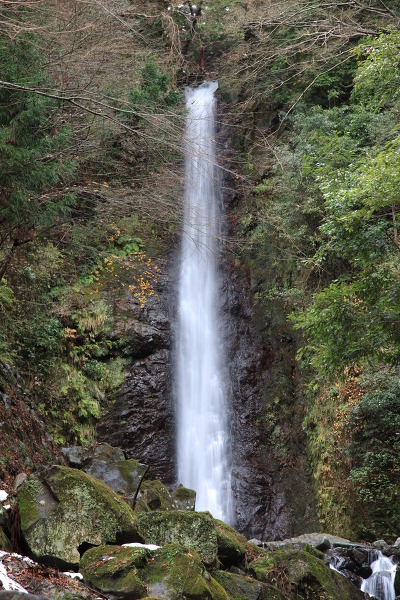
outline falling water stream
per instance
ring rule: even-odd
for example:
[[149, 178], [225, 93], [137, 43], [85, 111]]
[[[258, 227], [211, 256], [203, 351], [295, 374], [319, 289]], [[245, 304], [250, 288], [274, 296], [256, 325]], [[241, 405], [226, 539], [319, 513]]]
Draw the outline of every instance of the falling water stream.
[[395, 588], [396, 565], [389, 558], [385, 556], [379, 551], [374, 551], [373, 560], [371, 564], [372, 575], [367, 579], [363, 580], [361, 587], [361, 591], [365, 592], [371, 597], [380, 600], [395, 600], [396, 595]]
[[179, 292], [177, 343], [177, 443], [178, 477], [182, 484], [197, 491], [196, 510], [209, 510], [215, 517], [229, 522], [231, 513], [229, 460], [225, 387], [222, 374], [223, 355], [218, 316], [220, 295], [220, 285], [217, 268], [219, 223], [220, 219], [218, 179], [215, 146], [215, 103], [214, 94], [218, 86], [215, 81], [196, 88], [186, 88], [186, 98], [187, 116], [185, 142], [185, 177], [184, 220], [182, 241]]

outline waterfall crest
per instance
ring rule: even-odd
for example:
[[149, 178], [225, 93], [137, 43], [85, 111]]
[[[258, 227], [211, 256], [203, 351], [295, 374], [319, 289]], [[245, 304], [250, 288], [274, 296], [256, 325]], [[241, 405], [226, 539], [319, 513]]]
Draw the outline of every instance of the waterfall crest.
[[219, 85], [214, 82], [204, 84], [197, 88], [186, 88], [186, 99], [187, 114], [185, 143], [185, 182], [184, 219], [180, 273], [177, 342], [177, 450], [179, 482], [197, 491], [196, 510], [208, 510], [216, 517], [227, 522], [231, 520], [231, 508], [230, 473], [227, 426], [227, 405], [221, 365], [223, 358], [222, 345], [219, 333], [218, 312], [220, 294], [216, 263], [220, 214], [218, 199], [216, 156], [214, 139], [215, 131], [215, 104], [214, 93]]

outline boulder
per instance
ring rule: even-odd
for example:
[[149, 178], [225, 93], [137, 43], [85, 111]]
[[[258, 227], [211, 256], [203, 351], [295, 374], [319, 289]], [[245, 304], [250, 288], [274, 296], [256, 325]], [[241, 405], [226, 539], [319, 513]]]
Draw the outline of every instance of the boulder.
[[158, 480], [151, 480], [149, 481], [144, 481], [141, 486], [138, 496], [141, 501], [145, 503], [148, 508], [153, 511], [156, 510], [161, 510], [165, 511], [174, 509], [174, 502], [172, 497], [165, 485], [164, 485]]
[[267, 584], [261, 583], [249, 577], [224, 571], [217, 571], [213, 573], [213, 575], [217, 582], [224, 588], [227, 593], [229, 598], [233, 600], [239, 599], [254, 600], [284, 600], [288, 597], [280, 593], [278, 590]]
[[102, 482], [79, 470], [66, 467], [54, 466], [28, 478], [19, 488], [17, 493], [21, 523], [22, 536], [32, 556], [46, 564], [62, 568], [75, 568], [79, 563], [81, 552], [91, 546], [110, 543], [141, 541], [135, 515], [130, 507], [113, 491]]
[[80, 571], [84, 578], [85, 583], [109, 598], [118, 599], [128, 598], [133, 600], [147, 595], [146, 587], [138, 577], [138, 567], [144, 567], [152, 551], [142, 547], [133, 547], [110, 546], [105, 545], [99, 547], [93, 548], [84, 553], [80, 563]]
[[78, 468], [102, 481], [109, 487], [117, 493], [122, 495], [127, 498], [132, 497], [137, 488], [142, 477], [148, 469], [147, 465], [141, 463], [135, 459], [126, 459], [123, 451], [106, 443], [87, 448], [77, 447], [63, 448], [64, 454], [68, 460], [69, 466]]
[[213, 520], [208, 513], [198, 513], [187, 511], [152, 511], [138, 516], [140, 532], [146, 543], [156, 544], [161, 546], [170, 543], [178, 543], [191, 550], [195, 550], [206, 565], [212, 565], [216, 561], [218, 547], [217, 542], [217, 536]]
[[189, 600], [228, 600], [228, 596], [223, 588], [205, 569], [197, 552], [186, 548], [179, 544], [168, 544], [154, 552], [152, 559], [144, 569], [140, 571], [140, 575], [147, 586], [149, 591], [149, 595], [162, 599], [171, 600], [182, 598]]
[[196, 491], [191, 489], [187, 488], [180, 484], [172, 494], [174, 505], [177, 510], [188, 510], [195, 511]]
[[310, 546], [305, 546], [300, 549], [288, 546], [272, 552], [268, 552], [263, 556], [256, 559], [250, 566], [250, 573], [259, 581], [274, 585], [279, 588], [290, 597], [309, 598], [328, 598], [332, 600], [361, 600], [365, 597], [360, 590], [343, 576], [329, 568], [323, 560], [323, 554]]
[[246, 538], [231, 527], [220, 520], [215, 519], [214, 522], [217, 536], [218, 552], [218, 557], [222, 564], [227, 568], [233, 565], [238, 565], [243, 562], [245, 557], [247, 542]]

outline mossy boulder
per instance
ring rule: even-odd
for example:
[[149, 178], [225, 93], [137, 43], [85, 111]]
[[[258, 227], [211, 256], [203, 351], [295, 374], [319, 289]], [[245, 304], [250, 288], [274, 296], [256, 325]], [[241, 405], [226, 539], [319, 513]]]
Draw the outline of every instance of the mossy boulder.
[[263, 556], [256, 559], [250, 566], [250, 573], [259, 581], [273, 585], [290, 597], [309, 599], [316, 599], [325, 598], [331, 600], [361, 600], [364, 596], [359, 589], [343, 576], [330, 569], [323, 559], [323, 554], [310, 546], [305, 546], [299, 549], [291, 547], [285, 547], [273, 552], [268, 552]]
[[100, 544], [142, 541], [138, 531], [136, 518], [131, 508], [114, 492], [102, 482], [79, 470], [66, 467], [55, 466], [29, 477], [18, 489], [17, 495], [21, 520], [21, 531], [25, 542], [32, 556], [40, 561], [53, 566], [70, 568], [78, 565], [82, 549]]
[[135, 459], [126, 459], [123, 450], [105, 443], [87, 448], [79, 447], [75, 447], [63, 448], [64, 454], [69, 462], [69, 466], [78, 468], [102, 481], [109, 487], [117, 493], [129, 498], [133, 496], [143, 475], [148, 471], [148, 466]]
[[12, 552], [13, 550], [11, 542], [1, 527], [0, 528], [0, 550], [8, 552]]
[[267, 584], [259, 582], [249, 577], [225, 571], [218, 571], [213, 572], [213, 576], [218, 583], [224, 588], [227, 593], [229, 598], [233, 600], [241, 599], [252, 600], [286, 600], [287, 596], [284, 595], [275, 588]]
[[105, 596], [117, 599], [129, 598], [133, 599], [140, 598], [147, 595], [147, 589], [138, 576], [138, 568], [146, 565], [152, 552], [145, 548], [136, 548], [105, 545], [99, 547], [93, 548], [85, 552], [81, 560], [79, 568], [84, 578], [86, 584], [95, 589]]
[[151, 510], [163, 510], [161, 511], [172, 510], [174, 507], [174, 502], [172, 497], [165, 485], [159, 480], [151, 480], [149, 481], [144, 481], [140, 487], [139, 498]]
[[150, 594], [158, 598], [169, 600], [183, 599], [194, 600], [228, 600], [228, 596], [220, 584], [209, 574], [196, 551], [185, 548], [179, 544], [168, 544], [154, 552], [151, 560], [140, 574], [147, 586]]
[[196, 491], [185, 487], [181, 483], [172, 494], [174, 505], [177, 510], [188, 510], [195, 511]]
[[211, 565], [216, 561], [217, 555], [217, 535], [212, 517], [206, 513], [198, 513], [186, 511], [171, 511], [167, 512], [159, 511], [152, 511], [138, 516], [140, 532], [146, 543], [156, 544], [162, 546], [169, 543], [178, 543], [189, 549], [195, 550], [206, 565]]
[[233, 565], [238, 565], [244, 561], [247, 544], [247, 539], [227, 524], [219, 520], [215, 519], [214, 522], [217, 536], [218, 552], [218, 558], [225, 567], [229, 567]]

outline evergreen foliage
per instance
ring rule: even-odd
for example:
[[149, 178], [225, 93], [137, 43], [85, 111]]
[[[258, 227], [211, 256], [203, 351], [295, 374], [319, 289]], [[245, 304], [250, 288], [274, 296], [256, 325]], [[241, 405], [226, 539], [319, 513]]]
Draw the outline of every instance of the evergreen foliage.
[[[267, 316], [277, 301], [284, 307], [293, 327], [307, 411], [304, 427], [308, 435], [321, 522], [329, 530], [358, 537], [394, 537], [398, 498], [397, 449], [392, 454], [383, 438], [391, 439], [396, 429], [388, 430], [388, 422], [397, 423], [395, 404], [399, 404], [398, 367], [400, 362], [399, 179], [399, 100], [397, 91], [399, 32], [392, 20], [398, 7], [388, 8], [386, 24], [393, 23], [388, 29], [376, 28], [376, 35], [352, 36], [350, 23], [337, 7], [336, 16], [343, 26], [340, 51], [347, 60], [340, 65], [337, 60], [338, 40], [327, 39], [323, 48], [313, 27], [334, 17], [321, 6], [297, 4], [288, 8], [285, 17], [275, 16], [275, 28], [266, 28], [272, 17], [252, 22], [246, 50], [256, 61], [254, 70], [243, 68], [241, 98], [253, 108], [259, 130], [242, 137], [236, 133], [236, 144], [246, 151], [242, 156], [242, 168], [252, 183], [245, 210], [238, 209], [239, 231], [247, 239], [247, 248], [241, 252], [242, 261], [252, 270], [253, 296], [256, 304]], [[366, 34], [378, 24], [368, 12], [371, 4], [354, 18]], [[274, 53], [276, 61], [271, 74], [264, 72]], [[245, 85], [258, 74], [258, 80], [251, 93]], [[392, 383], [386, 389], [380, 371]], [[387, 432], [378, 439], [373, 431]], [[268, 38], [271, 48], [262, 46]], [[238, 90], [238, 80], [230, 88]], [[370, 519], [370, 530], [364, 525]]]
[[[3, 249], [11, 244], [18, 245], [32, 240], [53, 225], [70, 211], [75, 199], [73, 195], [65, 191], [65, 185], [71, 178], [77, 165], [67, 156], [63, 157], [63, 149], [70, 143], [70, 131], [62, 122], [60, 109], [53, 100], [47, 97], [15, 89], [2, 87], [0, 93], [0, 184], [2, 191], [2, 199], [0, 209], [0, 221], [2, 225], [2, 239], [1, 244]], [[42, 59], [33, 36], [24, 34], [11, 41], [4, 33], [0, 39], [0, 59], [3, 79], [11, 83], [45, 90], [50, 84], [50, 80], [43, 73]]]

